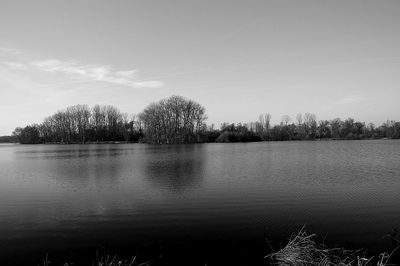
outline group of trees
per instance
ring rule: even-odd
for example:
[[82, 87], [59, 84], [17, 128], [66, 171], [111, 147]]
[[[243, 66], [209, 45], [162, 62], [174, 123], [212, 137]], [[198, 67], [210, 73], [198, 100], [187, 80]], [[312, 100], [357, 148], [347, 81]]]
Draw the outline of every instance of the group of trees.
[[[288, 115], [283, 116], [280, 124], [271, 126], [271, 117], [269, 114], [261, 115], [258, 121], [246, 124], [230, 125], [223, 124], [221, 128], [222, 135], [216, 140], [229, 141], [274, 141], [297, 140], [332, 139], [366, 139], [389, 138], [400, 138], [400, 123], [392, 120], [385, 123], [378, 127], [376, 127], [371, 123], [367, 125], [363, 122], [355, 121], [352, 117], [342, 121], [339, 117], [332, 120], [317, 120], [314, 114], [307, 113], [303, 115], [298, 114], [294, 123]], [[231, 136], [228, 138], [225, 137], [221, 139], [221, 136]]]
[[159, 144], [170, 143], [183, 143], [204, 142], [206, 129], [205, 121], [207, 117], [205, 113], [205, 108], [196, 102], [179, 96], [174, 96], [151, 104], [141, 113], [137, 116], [121, 113], [116, 107], [95, 105], [91, 108], [86, 105], [76, 105], [57, 112], [51, 116], [44, 119], [43, 123], [30, 125], [23, 128], [16, 128], [12, 135], [17, 137], [20, 143], [74, 143], [97, 142], [118, 142], [122, 141], [131, 142], [143, 142]]
[[82, 143], [89, 142], [124, 141], [137, 141], [142, 135], [139, 122], [135, 120], [135, 116], [130, 116], [119, 111], [116, 107], [95, 105], [92, 109], [85, 105], [76, 105], [57, 112], [51, 116], [44, 119], [43, 123], [30, 125], [23, 128], [16, 128], [13, 134], [18, 138], [20, 143]]
[[159, 144], [166, 143], [184, 143], [201, 142], [202, 133], [204, 133], [206, 129], [205, 121], [207, 117], [205, 113], [205, 108], [196, 102], [184, 98], [180, 96], [173, 96], [167, 99], [164, 99], [156, 103], [150, 104], [139, 116], [140, 119], [143, 125], [143, 129], [145, 133], [144, 140], [149, 143], [155, 143]]
[[14, 143], [18, 142], [18, 138], [15, 136], [0, 136], [0, 143]]
[[208, 127], [205, 122], [207, 118], [204, 107], [194, 101], [178, 96], [171, 97], [149, 105], [137, 116], [121, 113], [116, 107], [96, 105], [90, 109], [87, 105], [76, 105], [57, 112], [51, 116], [44, 119], [43, 123], [31, 125], [24, 128], [17, 128], [13, 133], [12, 139], [17, 139], [21, 143], [74, 143], [97, 142], [142, 142], [158, 144], [205, 142], [242, 142], [265, 141], [302, 140], [327, 139], [364, 139], [387, 138], [400, 138], [400, 122], [388, 121], [379, 127], [349, 118], [343, 121], [338, 118], [331, 120], [318, 120], [314, 114], [298, 114], [294, 121], [287, 115], [283, 116], [280, 123], [272, 126], [270, 113], [260, 115], [258, 121], [244, 124], [235, 124], [223, 123], [219, 129], [215, 129], [213, 125]]

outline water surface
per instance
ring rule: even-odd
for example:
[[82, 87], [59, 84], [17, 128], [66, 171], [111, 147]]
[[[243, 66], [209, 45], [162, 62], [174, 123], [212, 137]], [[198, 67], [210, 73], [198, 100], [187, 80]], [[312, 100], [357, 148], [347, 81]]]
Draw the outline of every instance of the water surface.
[[205, 265], [217, 265], [222, 263], [263, 265], [263, 256], [270, 252], [265, 237], [277, 243], [284, 242], [292, 233], [306, 223], [308, 231], [317, 233], [332, 245], [344, 245], [351, 248], [365, 247], [371, 250], [390, 249], [390, 241], [382, 237], [400, 224], [400, 140], [376, 140], [372, 141], [336, 141], [209, 144], [157, 146], [140, 144], [103, 145], [0, 145], [0, 260], [11, 265], [37, 265], [47, 252], [56, 261], [90, 262], [96, 253], [118, 253], [125, 256], [140, 254], [145, 259], [164, 254], [161, 264], [173, 260], [180, 264]]

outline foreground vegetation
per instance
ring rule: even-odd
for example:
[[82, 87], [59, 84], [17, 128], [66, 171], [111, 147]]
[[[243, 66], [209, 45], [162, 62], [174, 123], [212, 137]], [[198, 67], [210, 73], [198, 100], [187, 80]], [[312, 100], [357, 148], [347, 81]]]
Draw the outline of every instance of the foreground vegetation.
[[[375, 256], [368, 256], [364, 250], [347, 250], [343, 248], [329, 248], [323, 244], [316, 243], [316, 234], [307, 234], [303, 227], [299, 232], [292, 234], [287, 244], [283, 248], [264, 257], [266, 265], [289, 266], [382, 266], [397, 265], [395, 256], [400, 248], [400, 241], [392, 235], [387, 235], [392, 241], [394, 248], [390, 253], [384, 252]], [[155, 264], [159, 265], [163, 265], [162, 260], [163, 256], [161, 255], [154, 260], [140, 262], [134, 257], [127, 259], [121, 259], [116, 256], [96, 257], [93, 266], [147, 266]], [[49, 266], [50, 262], [47, 255], [42, 264], [44, 266]], [[65, 263], [64, 266], [69, 266], [74, 264]]]
[[[121, 259], [116, 256], [110, 257], [112, 256], [106, 256], [104, 257], [96, 258], [96, 260], [93, 264], [93, 266], [149, 266], [153, 263], [150, 261], [142, 262], [138, 262], [138, 261], [135, 256], [129, 259]], [[46, 258], [43, 261], [42, 266], [48, 266], [52, 265], [47, 255], [46, 254]], [[70, 266], [74, 265], [74, 263], [64, 263], [63, 266]]]
[[365, 251], [361, 250], [352, 251], [341, 248], [337, 248], [331, 249], [322, 244], [317, 244], [315, 240], [315, 234], [307, 234], [303, 228], [298, 233], [291, 236], [286, 246], [277, 252], [271, 254], [265, 257], [270, 259], [271, 264], [281, 266], [329, 266], [382, 266], [397, 265], [392, 263], [394, 262], [393, 256], [400, 246], [396, 246], [391, 253], [384, 252], [376, 256], [368, 256]]
[[60, 111], [44, 119], [43, 123], [16, 128], [9, 140], [13, 138], [24, 144], [49, 143], [76, 143], [99, 142], [139, 142], [159, 144], [170, 143], [232, 142], [274, 141], [293, 140], [338, 139], [366, 139], [389, 138], [400, 138], [400, 122], [388, 121], [377, 127], [372, 123], [368, 124], [349, 118], [344, 121], [338, 118], [330, 120], [322, 120], [318, 121], [315, 115], [309, 113], [297, 115], [295, 120], [286, 115], [282, 117], [281, 124], [271, 125], [271, 115], [267, 113], [259, 116], [256, 122], [233, 124], [223, 123], [218, 130], [214, 125], [206, 125], [207, 116], [204, 107], [194, 101], [178, 96], [171, 97], [149, 105], [138, 115], [130, 115], [120, 112], [118, 108], [111, 106], [104, 106], [96, 105], [91, 108], [86, 105], [75, 105]]

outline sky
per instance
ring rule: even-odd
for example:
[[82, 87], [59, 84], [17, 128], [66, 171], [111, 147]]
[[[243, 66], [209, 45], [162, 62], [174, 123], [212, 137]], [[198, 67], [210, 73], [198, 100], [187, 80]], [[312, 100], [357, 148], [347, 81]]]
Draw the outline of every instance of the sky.
[[256, 121], [260, 113], [270, 113], [274, 123], [279, 123], [283, 115], [289, 115], [294, 120], [297, 113], [315, 113], [318, 120], [353, 117], [358, 120], [380, 124], [388, 119], [400, 120], [399, 104], [400, 92], [400, 1], [346, 1], [317, 1], [185, 0], [78, 1], [68, 0], [32, 1], [0, 0], [0, 135], [9, 135], [16, 127], [42, 122], [44, 118], [68, 106], [78, 104], [97, 104], [114, 105], [123, 112], [138, 114], [150, 103], [174, 95], [180, 95], [197, 101], [207, 109], [208, 124], [232, 123]]

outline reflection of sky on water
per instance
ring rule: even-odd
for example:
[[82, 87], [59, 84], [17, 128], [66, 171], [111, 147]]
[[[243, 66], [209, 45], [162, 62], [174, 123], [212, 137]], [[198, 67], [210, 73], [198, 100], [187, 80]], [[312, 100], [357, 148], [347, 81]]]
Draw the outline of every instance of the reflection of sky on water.
[[153, 154], [153, 158], [148, 158], [145, 163], [144, 172], [144, 177], [148, 183], [160, 189], [166, 189], [172, 192], [178, 192], [186, 189], [195, 188], [200, 186], [204, 177], [204, 160], [206, 160], [204, 152], [204, 148], [200, 145], [192, 145], [183, 150], [181, 148], [177, 147], [166, 154]]

